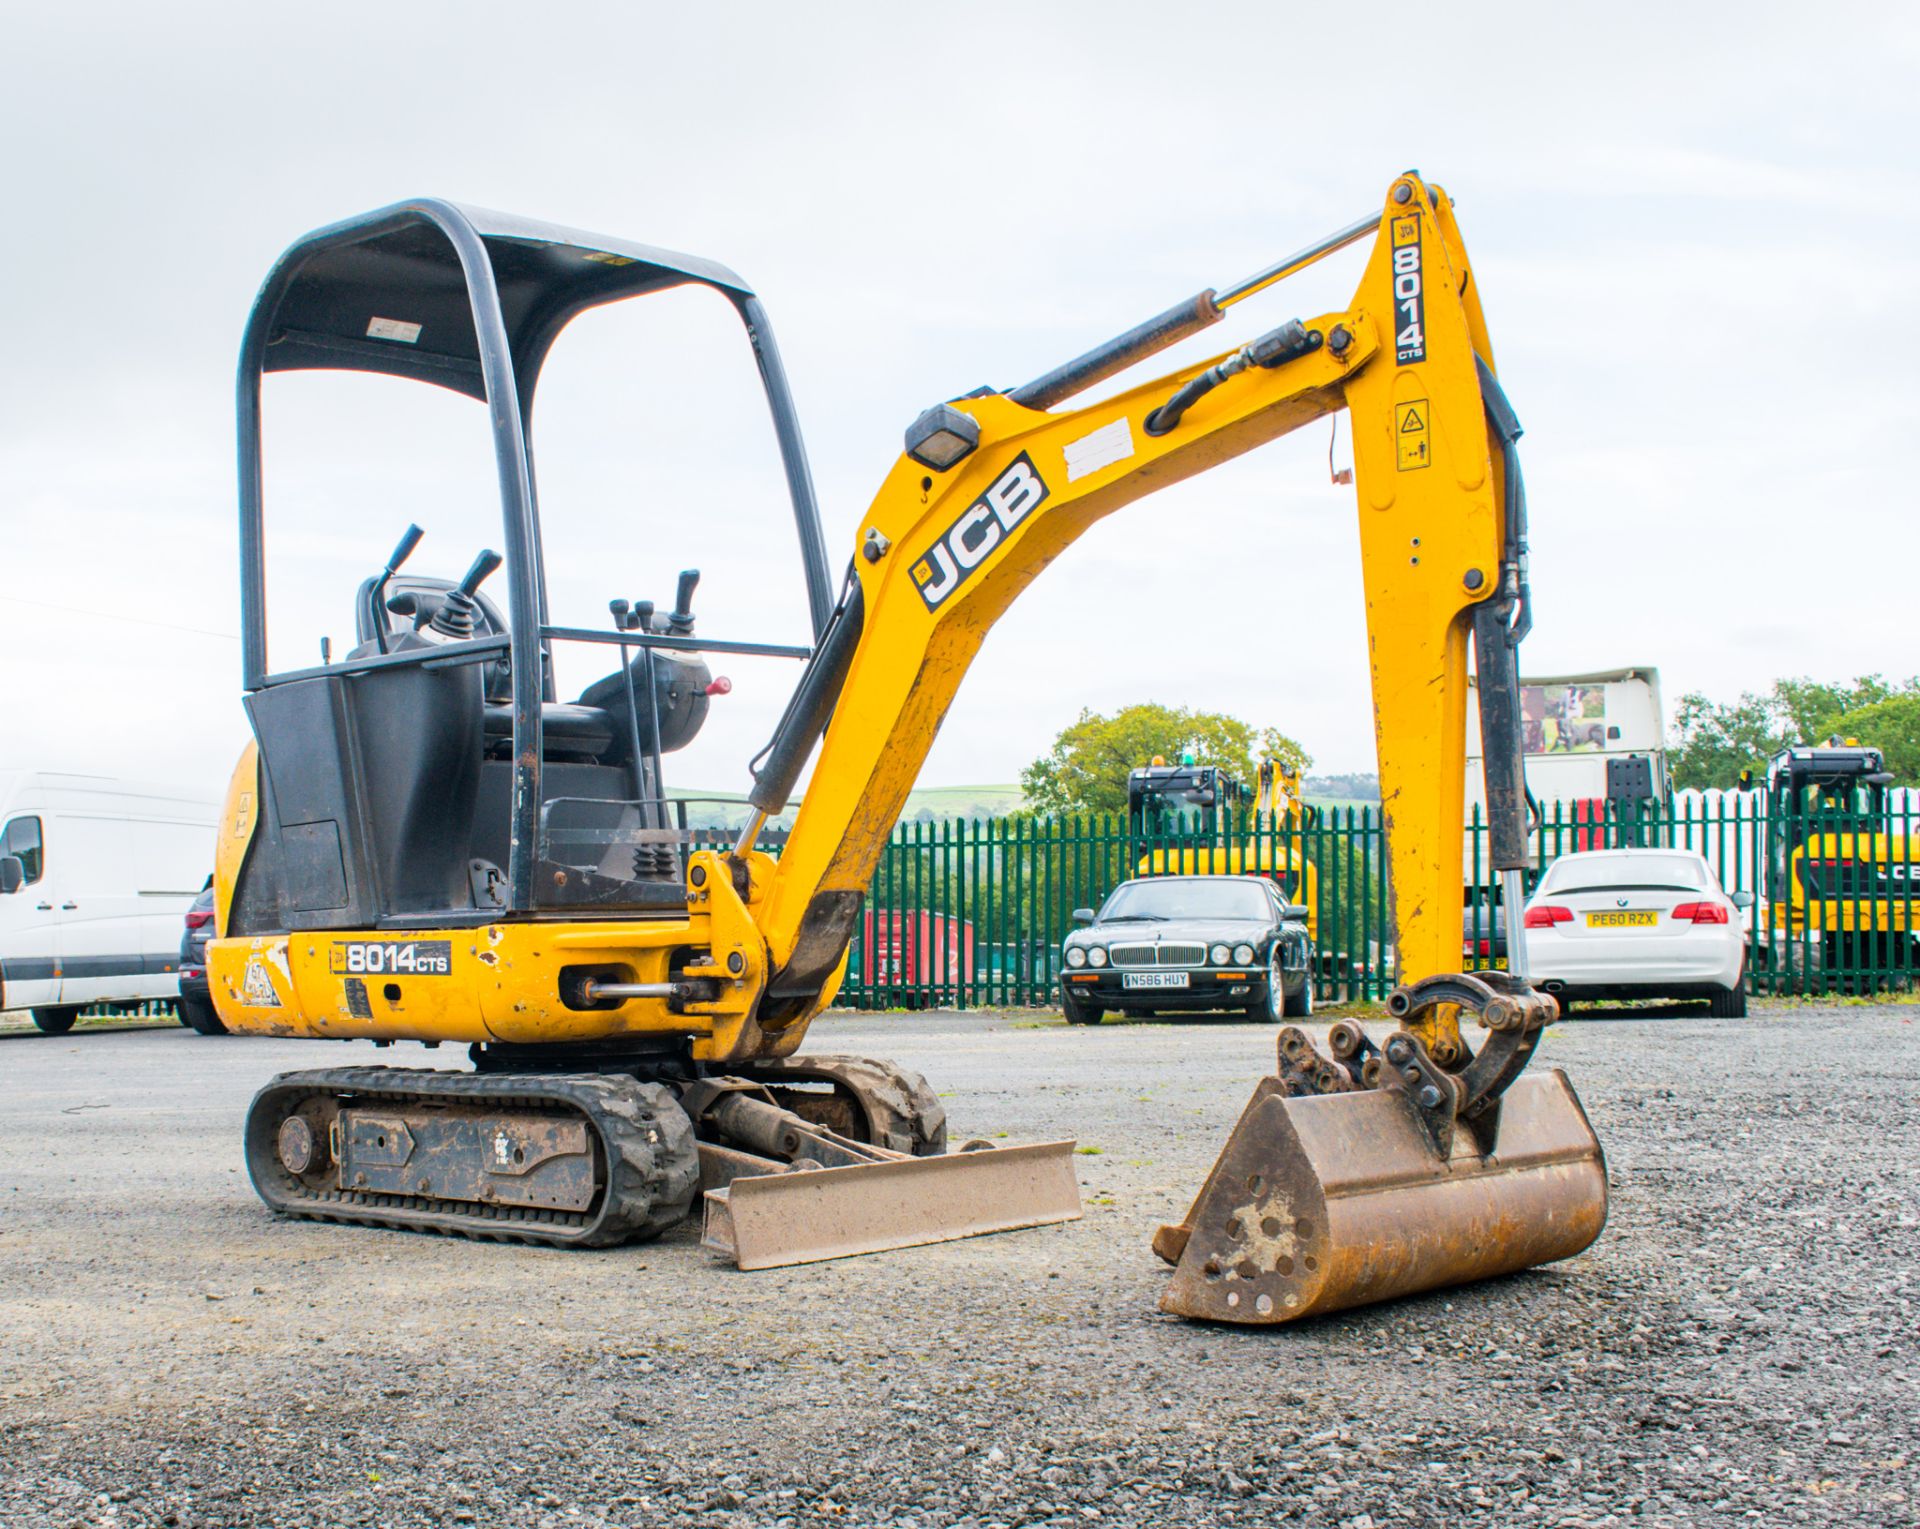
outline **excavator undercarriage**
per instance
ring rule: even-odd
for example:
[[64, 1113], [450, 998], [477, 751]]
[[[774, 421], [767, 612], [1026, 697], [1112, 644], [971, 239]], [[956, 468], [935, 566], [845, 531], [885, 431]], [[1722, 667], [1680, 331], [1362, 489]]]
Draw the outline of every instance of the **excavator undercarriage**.
[[246, 1126], [246, 1161], [254, 1184], [266, 1203], [287, 1215], [550, 1245], [597, 1247], [656, 1236], [685, 1219], [704, 1194], [707, 1247], [745, 1268], [768, 1267], [1071, 1219], [1080, 1212], [1069, 1141], [1008, 1148], [974, 1142], [948, 1155], [944, 1110], [920, 1075], [875, 1059], [819, 1055], [743, 1064], [724, 1077], [658, 1060], [599, 1070], [538, 1071], [482, 1053], [475, 1075], [376, 1067], [283, 1073], [255, 1097]]

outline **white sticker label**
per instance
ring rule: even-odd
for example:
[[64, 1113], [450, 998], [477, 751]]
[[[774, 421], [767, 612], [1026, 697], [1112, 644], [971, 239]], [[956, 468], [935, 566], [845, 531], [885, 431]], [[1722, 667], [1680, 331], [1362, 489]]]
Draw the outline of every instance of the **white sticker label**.
[[249, 961], [242, 987], [242, 1000], [248, 1007], [265, 1008], [280, 1008], [282, 1004], [261, 961], [256, 957]]
[[1123, 416], [1075, 441], [1067, 444], [1064, 450], [1068, 481], [1072, 482], [1132, 456], [1135, 451], [1129, 420]]
[[367, 337], [410, 344], [416, 343], [421, 332], [422, 324], [381, 317], [372, 317], [369, 322], [366, 333]]

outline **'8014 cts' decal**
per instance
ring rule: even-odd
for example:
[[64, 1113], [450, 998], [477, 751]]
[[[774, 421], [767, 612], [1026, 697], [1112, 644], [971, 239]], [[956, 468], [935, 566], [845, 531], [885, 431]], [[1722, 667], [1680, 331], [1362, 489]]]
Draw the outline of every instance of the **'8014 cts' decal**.
[[419, 940], [415, 941], [356, 941], [336, 942], [330, 948], [330, 970], [333, 974], [363, 976], [372, 975], [447, 976], [451, 970], [451, 942], [446, 940]]
[[1424, 361], [1426, 357], [1424, 326], [1424, 277], [1419, 217], [1407, 216], [1392, 218], [1391, 230], [1396, 363], [1402, 365]]
[[1027, 454], [1023, 453], [948, 528], [926, 553], [911, 565], [911, 576], [929, 610], [938, 609], [1017, 525], [1048, 497], [1049, 491]]

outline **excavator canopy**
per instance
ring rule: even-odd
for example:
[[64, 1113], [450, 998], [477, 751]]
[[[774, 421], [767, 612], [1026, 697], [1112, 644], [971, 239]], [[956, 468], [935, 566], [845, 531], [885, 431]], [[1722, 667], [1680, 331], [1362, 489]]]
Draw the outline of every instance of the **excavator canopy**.
[[[533, 398], [545, 359], [559, 333], [578, 315], [599, 305], [691, 284], [718, 291], [740, 314], [764, 385], [798, 533], [813, 632], [824, 629], [833, 600], [819, 515], [795, 409], [765, 310], [748, 284], [718, 262], [431, 198], [400, 203], [318, 229], [294, 243], [271, 269], [255, 301], [242, 345], [238, 389], [243, 684], [252, 693], [318, 673], [343, 674], [457, 656], [458, 646], [433, 654], [353, 655], [317, 670], [271, 670], [268, 649], [260, 377], [269, 371], [355, 370], [433, 383], [488, 404], [501, 502], [507, 630], [481, 630], [465, 644], [467, 658], [504, 648], [513, 693], [500, 699], [510, 710], [513, 770], [502, 907], [510, 913], [533, 911], [534, 848], [540, 840], [545, 733], [568, 719], [553, 710], [551, 645], [556, 641], [608, 641], [617, 635], [556, 626], [549, 619], [530, 431]], [[809, 649], [707, 640], [700, 649], [805, 658]], [[692, 645], [684, 638], [635, 633], [629, 647]]]
[[739, 304], [755, 298], [745, 280], [718, 262], [455, 203], [423, 198], [319, 229], [290, 248], [269, 274], [257, 302], [248, 337], [261, 343], [261, 371], [318, 369], [370, 371], [430, 382], [484, 401], [488, 387], [481, 351], [483, 333], [496, 327], [474, 315], [492, 292], [523, 411], [528, 408], [548, 350], [565, 324], [590, 307], [690, 283], [712, 286]]

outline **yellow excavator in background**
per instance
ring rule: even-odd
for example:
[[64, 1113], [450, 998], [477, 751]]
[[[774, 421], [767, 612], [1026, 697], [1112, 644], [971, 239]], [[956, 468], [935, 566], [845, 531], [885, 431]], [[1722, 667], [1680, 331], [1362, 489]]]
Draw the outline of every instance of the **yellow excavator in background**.
[[[1217, 766], [1196, 765], [1188, 755], [1177, 766], [1156, 755], [1147, 766], [1130, 771], [1128, 783], [1129, 828], [1137, 856], [1135, 868], [1137, 875], [1258, 875], [1275, 882], [1290, 903], [1305, 907], [1308, 937], [1318, 937], [1318, 873], [1306, 854], [1302, 833], [1308, 821], [1299, 775], [1273, 759], [1261, 761], [1251, 811], [1242, 815], [1244, 842], [1231, 842], [1231, 828], [1219, 824], [1218, 813], [1245, 799], [1245, 786]], [[1182, 810], [1199, 808], [1199, 830], [1220, 836], [1215, 844], [1193, 843], [1191, 824], [1181, 821]]]
[[[705, 1195], [707, 1245], [752, 1268], [1069, 1218], [1079, 1213], [1069, 1143], [945, 1152], [943, 1112], [920, 1078], [881, 1062], [800, 1053], [809, 1024], [834, 998], [874, 866], [966, 669], [994, 621], [1053, 559], [1102, 515], [1344, 407], [1351, 411], [1372, 680], [1402, 975], [1388, 1008], [1401, 1027], [1379, 1048], [1354, 1025], [1334, 1030], [1330, 1057], [1292, 1029], [1189, 1215], [1155, 1240], [1176, 1268], [1163, 1305], [1182, 1314], [1261, 1324], [1524, 1267], [1580, 1251], [1604, 1223], [1606, 1182], [1598, 1143], [1562, 1073], [1521, 1073], [1556, 1008], [1518, 973], [1457, 976], [1468, 641], [1475, 644], [1495, 859], [1516, 879], [1525, 860], [1515, 648], [1530, 621], [1516, 423], [1495, 378], [1478, 294], [1447, 196], [1411, 172], [1393, 180], [1380, 209], [1223, 292], [1210, 289], [1021, 388], [981, 390], [925, 410], [863, 519], [839, 590], [831, 582], [794, 410], [760, 299], [725, 266], [433, 199], [403, 203], [319, 230], [290, 247], [263, 284], [244, 337], [238, 389], [244, 687], [255, 740], [235, 769], [218, 846], [211, 991], [234, 1033], [469, 1044], [474, 1073], [352, 1067], [281, 1075], [259, 1092], [245, 1126], [246, 1162], [265, 1202], [292, 1215], [563, 1244], [603, 1244], [659, 1232]], [[543, 361], [561, 329], [592, 307], [690, 283], [719, 292], [743, 319], [765, 386], [796, 516], [816, 640], [807, 648], [693, 636], [691, 573], [669, 612], [614, 601], [611, 631], [559, 626], [549, 615], [527, 424]], [[500, 488], [504, 556], [484, 550], [458, 581], [400, 574], [417, 530], [358, 592], [355, 648], [314, 668], [268, 663], [261, 444], [261, 374], [300, 369], [362, 370], [438, 384], [486, 404]], [[704, 654], [790, 654], [805, 667], [754, 773], [749, 821], [730, 849], [695, 848], [662, 785], [662, 758], [697, 733], [715, 689]], [[1058, 407], [1334, 250], [1372, 241], [1359, 289], [1346, 309], [1288, 322], [1216, 357], [1077, 408]], [[569, 703], [555, 693], [558, 644], [598, 644], [613, 670]], [[755, 846], [818, 745], [812, 776], [778, 860]], [[1488, 1030], [1477, 1052], [1460, 1032], [1463, 1010]], [[504, 565], [504, 612], [481, 588]]]

